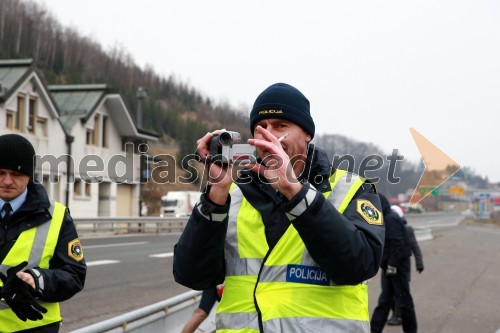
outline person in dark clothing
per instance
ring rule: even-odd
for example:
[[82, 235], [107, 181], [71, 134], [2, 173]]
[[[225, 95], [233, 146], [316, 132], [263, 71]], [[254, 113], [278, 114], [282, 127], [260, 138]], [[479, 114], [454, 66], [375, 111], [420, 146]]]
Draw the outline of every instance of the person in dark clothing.
[[[399, 215], [405, 225], [412, 253], [415, 259], [416, 269], [419, 274], [424, 270], [423, 258], [422, 253], [415, 235], [414, 229], [408, 223], [404, 215], [402, 208], [396, 205], [392, 205], [391, 209]], [[392, 315], [390, 319], [387, 322], [388, 325], [393, 326], [401, 325], [402, 321], [399, 307], [394, 297], [391, 305]], [[411, 268], [410, 270], [409, 281], [411, 281]]]
[[[333, 330], [369, 332], [368, 295], [365, 281], [377, 273], [381, 260], [385, 234], [380, 203], [374, 185], [355, 175], [332, 167], [325, 152], [310, 143], [314, 135], [314, 123], [310, 114], [309, 101], [299, 90], [287, 84], [279, 83], [270, 86], [257, 97], [250, 115], [250, 129], [254, 137], [247, 142], [255, 146], [260, 163], [251, 163], [233, 183], [231, 165], [208, 164], [211, 183], [196, 205], [184, 231], [174, 249], [173, 275], [178, 283], [197, 290], [204, 290], [225, 281], [224, 295], [217, 309], [217, 329], [237, 330], [246, 329], [269, 332], [300, 331], [307, 332]], [[202, 158], [209, 158], [209, 143], [222, 131], [215, 131], [198, 140], [197, 153]], [[348, 300], [350, 307], [344, 306]]]
[[83, 289], [86, 275], [86, 266], [81, 245], [73, 221], [67, 208], [59, 203], [50, 201], [44, 187], [33, 180], [35, 150], [26, 138], [16, 134], [0, 135], [0, 279], [0, 332], [14, 332], [12, 331], [53, 333], [59, 331], [61, 316], [58, 302], [67, 300]]
[[410, 291], [409, 281], [411, 248], [409, 242], [405, 226], [400, 218], [391, 208], [389, 202], [386, 197], [380, 194], [380, 197], [386, 230], [386, 235], [381, 267], [382, 268], [381, 281], [382, 290], [379, 298], [377, 307], [374, 310], [371, 320], [371, 333], [381, 333], [387, 320], [393, 298], [395, 298], [400, 307], [403, 329], [404, 333], [413, 333], [417, 332], [417, 323], [413, 300]]

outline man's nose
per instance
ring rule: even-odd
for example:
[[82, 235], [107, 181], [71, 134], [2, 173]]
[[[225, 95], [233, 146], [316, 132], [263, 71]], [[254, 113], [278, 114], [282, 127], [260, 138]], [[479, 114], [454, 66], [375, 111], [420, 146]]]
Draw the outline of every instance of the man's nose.
[[3, 178], [3, 182], [7, 184], [11, 184], [13, 181], [11, 175], [10, 177], [10, 173], [9, 175], [8, 173], [4, 175]]

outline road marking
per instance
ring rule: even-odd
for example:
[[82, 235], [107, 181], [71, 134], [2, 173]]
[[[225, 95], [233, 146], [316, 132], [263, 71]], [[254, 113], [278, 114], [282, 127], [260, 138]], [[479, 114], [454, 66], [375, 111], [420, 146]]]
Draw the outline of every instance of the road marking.
[[173, 257], [173, 252], [168, 252], [170, 253], [165, 253], [155, 254], [149, 255], [149, 257], [154, 258], [162, 258]]
[[148, 242], [144, 242], [138, 242], [122, 243], [108, 244], [96, 245], [92, 245], [84, 246], [84, 250], [92, 248], [102, 248], [111, 247], [130, 246], [141, 245], [148, 244]]
[[120, 263], [120, 261], [118, 260], [98, 260], [94, 261], [86, 262], [86, 265], [89, 266], [95, 266], [111, 264]]

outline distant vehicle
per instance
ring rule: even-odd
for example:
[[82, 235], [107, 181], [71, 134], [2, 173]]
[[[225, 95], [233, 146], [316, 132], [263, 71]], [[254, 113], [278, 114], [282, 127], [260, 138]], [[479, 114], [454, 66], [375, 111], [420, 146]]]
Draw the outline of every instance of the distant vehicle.
[[180, 217], [187, 216], [191, 215], [192, 210], [200, 197], [201, 193], [196, 191], [169, 191], [166, 195], [161, 197], [161, 217]]
[[424, 213], [425, 211], [424, 207], [419, 203], [418, 203], [411, 205], [408, 203], [401, 203], [400, 205], [404, 210], [405, 214], [408, 213]]

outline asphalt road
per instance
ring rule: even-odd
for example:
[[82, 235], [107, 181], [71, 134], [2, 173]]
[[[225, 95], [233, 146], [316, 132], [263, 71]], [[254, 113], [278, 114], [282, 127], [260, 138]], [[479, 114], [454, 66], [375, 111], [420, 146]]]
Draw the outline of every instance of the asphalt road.
[[102, 238], [82, 239], [85, 258], [89, 267], [84, 290], [71, 299], [60, 304], [63, 317], [63, 325], [61, 331], [66, 332], [92, 324], [180, 294], [189, 290], [175, 282], [172, 275], [172, 252], [179, 235], [149, 235], [144, 236], [118, 236]]
[[[493, 333], [500, 329], [500, 290], [499, 286], [500, 276], [500, 226], [462, 223], [456, 226], [444, 227], [433, 229], [434, 239], [419, 243], [423, 253], [425, 270], [420, 274], [416, 273], [414, 261], [412, 274], [411, 289], [415, 303], [419, 332], [432, 333], [470, 333], [474, 332]], [[378, 275], [369, 282], [370, 297], [369, 301], [371, 314], [376, 305], [380, 289], [380, 276]], [[402, 332], [401, 326], [396, 327], [386, 326], [384, 332], [391, 333]]]
[[[500, 328], [500, 296], [498, 284], [500, 280], [500, 227], [489, 225], [458, 223], [460, 216], [456, 214], [440, 214], [426, 217], [422, 215], [408, 221], [415, 226], [432, 227], [434, 239], [420, 243], [424, 258], [425, 270], [421, 275], [413, 271], [411, 287], [416, 307], [420, 332], [440, 333], [463, 332], [487, 332], [496, 333]], [[84, 290], [72, 299], [62, 303], [62, 310], [64, 321], [62, 332], [66, 332], [92, 324], [165, 299], [189, 290], [176, 284], [172, 276], [172, 252], [179, 235], [156, 235], [154, 236], [115, 236], [111, 238], [83, 239], [85, 257], [89, 265], [86, 286]], [[370, 299], [370, 312], [375, 308], [380, 289], [380, 280], [378, 275], [369, 281]], [[386, 327], [385, 332], [402, 332], [401, 327]]]

